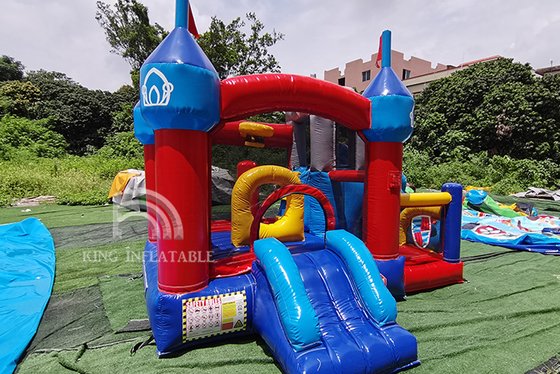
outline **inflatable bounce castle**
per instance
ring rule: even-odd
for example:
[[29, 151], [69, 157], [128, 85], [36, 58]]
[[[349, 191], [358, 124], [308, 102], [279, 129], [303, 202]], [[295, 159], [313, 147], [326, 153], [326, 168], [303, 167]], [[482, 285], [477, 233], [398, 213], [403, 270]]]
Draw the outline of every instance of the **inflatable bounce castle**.
[[[176, 27], [143, 64], [140, 74], [141, 96], [135, 111], [135, 135], [144, 145], [149, 235], [144, 254], [145, 296], [150, 320], [159, 355], [165, 355], [210, 341], [249, 334], [260, 334], [285, 372], [357, 373], [392, 372], [418, 364], [416, 339], [396, 323], [396, 300], [408, 290], [428, 288], [461, 281], [458, 242], [453, 241], [460, 229], [461, 186], [448, 185], [444, 192], [428, 195], [401, 194], [402, 144], [412, 133], [414, 100], [390, 67], [390, 31], [383, 32], [383, 68], [363, 96], [340, 86], [313, 78], [282, 74], [239, 76], [220, 81], [213, 66], [188, 31], [188, 0], [177, 0]], [[292, 148], [292, 125], [267, 125], [240, 121], [250, 116], [273, 111], [313, 114], [335, 122], [358, 134], [364, 142], [364, 170], [344, 171], [294, 171], [277, 166], [247, 164], [235, 184], [231, 204], [231, 222], [211, 222], [210, 173], [212, 144], [230, 144]], [[400, 224], [405, 221], [414, 226], [414, 216], [400, 207], [416, 207], [421, 215], [440, 221], [442, 254], [411, 246], [406, 255], [402, 254], [409, 228]], [[343, 228], [337, 217], [344, 213], [350, 217], [358, 195], [363, 218], [359, 237]], [[332, 186], [351, 189], [360, 184], [362, 193], [354, 194], [342, 209], [331, 194]], [[286, 199], [285, 211], [279, 219], [260, 222], [263, 214], [274, 202]], [[269, 183], [281, 186], [257, 206], [253, 197], [259, 185]], [[328, 177], [331, 188], [315, 182]], [[423, 237], [422, 217], [418, 234]], [[434, 207], [428, 215], [426, 206]], [[311, 200], [317, 207], [308, 208]]]

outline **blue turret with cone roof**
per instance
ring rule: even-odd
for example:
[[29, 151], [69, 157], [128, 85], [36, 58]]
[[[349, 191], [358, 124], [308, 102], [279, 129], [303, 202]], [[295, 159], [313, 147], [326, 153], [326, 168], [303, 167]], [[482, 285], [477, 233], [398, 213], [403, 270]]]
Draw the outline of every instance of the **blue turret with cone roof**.
[[146, 121], [141, 112], [141, 107], [139, 101], [135, 106], [133, 111], [134, 125], [134, 134], [137, 139], [144, 145], [151, 145], [155, 144], [155, 140], [154, 131], [150, 125]]
[[142, 114], [154, 130], [163, 129], [184, 129], [208, 132], [219, 122], [220, 80], [216, 71], [207, 57], [188, 31], [188, 0], [177, 0], [176, 11], [176, 27], [162, 42], [146, 60], [140, 71], [140, 83], [141, 87], [140, 98]]
[[404, 142], [409, 138], [413, 130], [413, 119], [414, 101], [413, 97], [406, 87], [391, 68], [391, 31], [385, 30], [382, 35], [382, 68], [375, 78], [362, 94], [372, 102], [372, 112], [371, 129], [362, 132], [370, 142]]

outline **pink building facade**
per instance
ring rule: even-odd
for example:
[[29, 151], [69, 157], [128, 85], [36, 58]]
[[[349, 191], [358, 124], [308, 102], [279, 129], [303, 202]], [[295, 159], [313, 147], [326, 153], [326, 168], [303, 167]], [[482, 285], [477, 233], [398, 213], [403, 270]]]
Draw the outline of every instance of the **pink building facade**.
[[[339, 68], [335, 68], [324, 72], [324, 80], [344, 86], [355, 88], [359, 92], [364, 91], [380, 70], [376, 66], [377, 52], [371, 56], [371, 60], [365, 62], [361, 59], [359, 59], [346, 63], [343, 75]], [[449, 66], [438, 63], [434, 69], [432, 66], [432, 62], [413, 57], [407, 60], [404, 59], [404, 54], [400, 52], [392, 50], [391, 55], [392, 67], [398, 76], [403, 80], [418, 76], [437, 72], [447, 70]]]

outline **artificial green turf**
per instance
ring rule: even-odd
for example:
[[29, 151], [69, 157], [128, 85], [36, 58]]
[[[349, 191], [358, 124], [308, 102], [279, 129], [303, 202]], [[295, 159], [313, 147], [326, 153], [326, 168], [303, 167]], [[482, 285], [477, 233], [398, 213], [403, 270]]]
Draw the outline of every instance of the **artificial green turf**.
[[102, 348], [98, 348], [55, 352], [46, 354], [34, 354], [28, 357], [19, 367], [19, 373], [129, 373], [142, 374], [165, 373], [220, 373], [253, 374], [257, 373], [268, 374], [275, 374], [282, 373], [273, 360], [261, 339], [238, 339], [227, 344], [218, 344], [188, 351], [177, 357], [162, 359], [158, 359], [156, 353], [154, 345], [149, 345], [139, 350], [134, 354], [129, 353], [132, 346], [141, 340], [123, 343]]
[[[418, 341], [418, 352], [422, 365], [412, 369], [410, 373], [523, 373], [541, 364], [560, 351], [560, 257], [524, 252], [513, 252], [492, 259], [466, 262], [464, 275], [468, 282], [409, 295], [406, 301], [399, 302], [397, 322], [414, 334]], [[64, 372], [64, 367], [86, 373], [105, 373], [108, 367], [115, 372], [125, 372], [146, 373], [174, 373], [178, 372], [213, 373], [235, 372], [244, 373], [275, 373], [280, 372], [260, 338], [240, 338], [227, 340], [223, 343], [192, 349], [175, 358], [158, 359], [153, 345], [148, 345], [132, 356], [129, 351], [142, 338], [137, 334], [137, 340], [97, 349], [86, 349], [77, 361], [78, 350], [53, 354], [31, 355], [20, 367], [20, 373], [33, 373], [37, 367], [50, 368], [40, 372]], [[113, 330], [122, 328], [129, 319], [143, 318], [145, 314], [141, 279], [131, 277], [101, 277], [100, 282], [105, 310]], [[87, 342], [90, 347], [112, 341], [122, 340], [135, 335], [117, 336], [111, 333], [103, 339], [97, 339]], [[474, 251], [476, 243], [469, 243], [468, 248], [463, 248], [465, 255], [486, 253], [497, 247], [482, 245], [484, 250]]]
[[[147, 318], [146, 306], [143, 297], [143, 278], [136, 275], [129, 276], [102, 276], [99, 280], [99, 285], [55, 294], [53, 296], [55, 306], [47, 308], [42, 325], [37, 334], [39, 342], [33, 341], [31, 354], [18, 366], [18, 373], [62, 373], [69, 372], [92, 373], [153, 373], [157, 372], [174, 373], [221, 373], [225, 372], [248, 373], [281, 373], [263, 341], [257, 336], [233, 339], [223, 342], [205, 345], [183, 353], [174, 358], [158, 359], [155, 344], [148, 344], [133, 355], [129, 352], [135, 344], [146, 340], [151, 332], [144, 332], [117, 334], [115, 332], [125, 326], [129, 320]], [[66, 338], [65, 350], [60, 348], [61, 341]], [[65, 304], [75, 305], [67, 309], [60, 309]]]
[[99, 283], [99, 276], [112, 276], [122, 274], [142, 273], [142, 254], [146, 241], [143, 239], [136, 242], [119, 244], [94, 248], [78, 248], [59, 250], [56, 251], [56, 265], [55, 280], [53, 289], [53, 293], [91, 286]]
[[[560, 256], [546, 256], [535, 253], [511, 251], [504, 248], [462, 241], [461, 258], [506, 252], [491, 258], [466, 260], [464, 276], [468, 282], [412, 294], [404, 301], [397, 303], [399, 324], [414, 334], [418, 341], [418, 355], [423, 364], [411, 369], [411, 373], [523, 373], [542, 364], [560, 351]], [[102, 301], [89, 302], [85, 295], [79, 304], [68, 303], [67, 308], [86, 313], [66, 327], [62, 321], [60, 331], [48, 332], [42, 322], [39, 331], [45, 337], [70, 335], [66, 341], [66, 350], [51, 352], [52, 340], [42, 339], [42, 353], [31, 353], [18, 367], [18, 373], [130, 373], [279, 373], [280, 369], [260, 337], [237, 338], [188, 350], [177, 357], [162, 359], [157, 358], [155, 345], [149, 344], [132, 355], [129, 350], [148, 336], [147, 332], [115, 334], [128, 320], [146, 318], [142, 278], [136, 278], [142, 268], [137, 256], [144, 248], [145, 237], [136, 242], [93, 248], [57, 249], [57, 266], [53, 298], [59, 307], [65, 305], [66, 297], [92, 294], [100, 290]], [[50, 214], [45, 207], [43, 219], [56, 227], [64, 221], [80, 225], [75, 209], [84, 207], [61, 207]], [[56, 317], [65, 318], [57, 308], [48, 314], [50, 325], [56, 327]], [[99, 209], [98, 220], [91, 219], [88, 223], [102, 222], [107, 216]], [[541, 211], [554, 212], [555, 204], [541, 206]], [[86, 304], [92, 309], [90, 313], [83, 309]], [[4, 218], [0, 209], [0, 220]]]
[[[78, 206], [56, 205], [51, 204], [28, 207], [0, 207], [0, 224], [4, 224], [18, 222], [30, 217], [37, 217], [48, 228], [62, 227], [83, 225], [99, 223], [111, 223], [117, 220], [145, 220], [147, 216], [146, 212], [133, 212], [118, 206], [111, 204], [104, 206]], [[231, 209], [229, 205], [218, 205], [212, 207], [213, 219], [229, 219]]]
[[[560, 257], [526, 252], [516, 252], [487, 260], [465, 262], [464, 275], [468, 282], [410, 295], [406, 301], [398, 303], [398, 323], [415, 335], [418, 341], [418, 354], [422, 364], [412, 373], [523, 373], [544, 362], [560, 350], [560, 261]], [[471, 251], [463, 249], [463, 254], [469, 255]]]
[[85, 342], [93, 342], [113, 333], [105, 311], [100, 286], [92, 286], [53, 294], [46, 308], [36, 334], [28, 348], [28, 352], [45, 351], [77, 348]]
[[518, 253], [518, 251], [499, 246], [485, 245], [481, 245], [481, 243], [467, 241], [465, 240], [461, 240], [461, 258], [467, 258], [473, 256], [481, 256], [495, 253], [500, 252], [505, 252]]
[[105, 310], [111, 326], [115, 332], [125, 327], [131, 319], [147, 319], [148, 317], [144, 297], [144, 278], [140, 275], [114, 277], [106, 276], [100, 278], [100, 284]]

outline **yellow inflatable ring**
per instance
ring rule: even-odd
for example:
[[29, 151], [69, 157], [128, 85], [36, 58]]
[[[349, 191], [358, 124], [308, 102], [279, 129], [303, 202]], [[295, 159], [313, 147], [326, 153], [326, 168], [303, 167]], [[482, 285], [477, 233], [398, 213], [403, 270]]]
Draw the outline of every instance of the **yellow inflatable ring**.
[[[266, 165], [253, 168], [242, 174], [238, 179], [233, 189], [231, 209], [231, 236], [232, 244], [237, 247], [249, 245], [250, 237], [250, 229], [254, 218], [251, 212], [251, 198], [254, 192], [262, 184], [276, 184], [282, 187], [291, 184], [301, 184], [298, 173], [283, 167], [272, 165]], [[274, 237], [281, 241], [304, 241], [304, 225], [303, 221], [304, 213], [304, 195], [288, 195], [285, 213], [279, 220], [271, 224], [260, 223], [259, 238]]]

